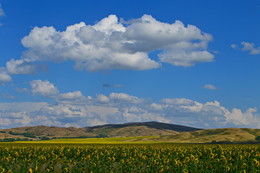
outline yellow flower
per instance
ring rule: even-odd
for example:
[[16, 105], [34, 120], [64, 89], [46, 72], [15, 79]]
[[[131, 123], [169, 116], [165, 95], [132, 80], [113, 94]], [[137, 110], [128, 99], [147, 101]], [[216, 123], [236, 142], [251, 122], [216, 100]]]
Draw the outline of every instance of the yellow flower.
[[230, 172], [230, 167], [229, 166], [226, 167], [228, 172], [229, 170]]
[[199, 159], [197, 158], [195, 158], [194, 163], [198, 164], [199, 163]]
[[188, 173], [188, 171], [185, 167], [185, 169], [183, 169], [183, 173]]
[[185, 159], [185, 162], [189, 162], [190, 160], [189, 156], [188, 158], [187, 156]]
[[260, 162], [256, 159], [254, 159], [255, 164], [257, 167], [260, 166]]
[[28, 173], [33, 173], [33, 171], [31, 167], [28, 171], [30, 172]]

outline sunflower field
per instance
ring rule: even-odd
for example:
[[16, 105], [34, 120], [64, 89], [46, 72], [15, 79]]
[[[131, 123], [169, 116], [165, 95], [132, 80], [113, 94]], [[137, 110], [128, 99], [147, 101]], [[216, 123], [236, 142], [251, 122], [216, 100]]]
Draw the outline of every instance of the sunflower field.
[[0, 173], [10, 172], [26, 172], [30, 173], [37, 172], [70, 172], [74, 173], [89, 172], [95, 173], [118, 172], [132, 173], [141, 172], [163, 172], [204, 173], [223, 173], [227, 172], [242, 173], [255, 173], [260, 172], [260, 145], [215, 145], [193, 144], [51, 144], [7, 143], [0, 143]]

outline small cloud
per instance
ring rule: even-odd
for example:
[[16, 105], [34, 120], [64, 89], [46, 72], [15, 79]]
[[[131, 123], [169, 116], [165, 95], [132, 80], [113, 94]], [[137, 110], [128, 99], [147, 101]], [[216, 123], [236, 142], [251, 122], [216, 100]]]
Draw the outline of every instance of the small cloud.
[[255, 46], [255, 44], [253, 43], [251, 43], [243, 41], [244, 42], [241, 42], [242, 47], [243, 45], [242, 51], [249, 51], [249, 53], [253, 55], [260, 54], [260, 47]]
[[217, 87], [211, 84], [206, 84], [206, 86], [205, 84], [203, 88], [210, 90], [217, 90]]
[[60, 94], [60, 97], [63, 99], [74, 99], [83, 98], [84, 97], [81, 92], [82, 91], [73, 91], [75, 92], [71, 92]]
[[5, 68], [1, 67], [0, 68], [0, 85], [2, 85], [8, 82], [12, 81], [12, 77], [8, 74]]
[[47, 71], [47, 66], [43, 64], [34, 64], [30, 62], [28, 62], [24, 60], [18, 60], [10, 59], [6, 64], [6, 68], [9, 74], [36, 74], [38, 70], [39, 71]]
[[15, 88], [15, 90], [19, 93], [30, 93], [30, 90], [27, 88], [17, 88], [19, 87]]
[[236, 46], [238, 45], [234, 44], [229, 45], [232, 47], [230, 48], [236, 49], [238, 47]]
[[102, 94], [98, 94], [100, 95], [97, 95], [97, 101], [103, 103], [108, 103], [109, 102], [109, 98], [106, 96]]
[[5, 16], [4, 10], [3, 9], [0, 3], [0, 17], [3, 16]]
[[1, 93], [1, 97], [5, 99], [12, 99], [12, 100], [16, 99], [16, 97], [7, 93], [3, 93], [2, 95]]
[[59, 91], [53, 84], [46, 80], [45, 81], [39, 80], [34, 80], [30, 82], [31, 87], [32, 89], [32, 93], [35, 94], [39, 94], [46, 97], [49, 97], [57, 95], [59, 92]]
[[124, 86], [121, 84], [103, 84], [102, 86], [105, 88], [112, 88], [110, 87], [120, 88]]
[[[6, 16], [5, 15], [5, 13], [0, 3], [0, 17]], [[4, 25], [4, 24], [0, 22], [0, 27]]]
[[250, 52], [248, 53], [252, 55], [256, 55], [260, 54], [260, 47], [257, 47], [254, 43], [250, 42], [252, 43], [244, 41], [242, 43], [241, 41], [241, 46], [235, 45], [237, 44], [233, 44], [229, 45], [232, 47], [230, 48], [237, 49], [243, 51], [247, 51]]
[[104, 88], [108, 88], [112, 86], [109, 84], [104, 84], [102, 85]]
[[116, 85], [112, 85], [117, 88], [123, 87], [123, 85], [121, 84], [114, 84]]

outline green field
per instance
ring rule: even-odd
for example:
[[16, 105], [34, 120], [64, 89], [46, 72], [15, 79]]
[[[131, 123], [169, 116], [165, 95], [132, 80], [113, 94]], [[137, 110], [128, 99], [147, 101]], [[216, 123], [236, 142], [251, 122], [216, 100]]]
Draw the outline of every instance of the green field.
[[[195, 144], [187, 144], [145, 143], [141, 144], [133, 143], [122, 143], [120, 140], [126, 141], [125, 138], [116, 138], [104, 139], [61, 139], [49, 141], [14, 143], [0, 143], [0, 172], [78, 172], [129, 172], [181, 172], [202, 173], [219, 172], [223, 173], [228, 172], [248, 172], [255, 173], [260, 172], [260, 145], [217, 145]], [[91, 142], [100, 144], [90, 144]], [[132, 140], [130, 137], [126, 139]], [[85, 143], [87, 141], [90, 143]]]
[[18, 141], [14, 143], [33, 143], [37, 144], [42, 143], [48, 143], [48, 144], [52, 143], [56, 144], [57, 143], [68, 144], [73, 143], [73, 144], [77, 143], [90, 144], [113, 144], [136, 143], [162, 143], [158, 141], [159, 142], [150, 141], [149, 139], [159, 138], [156, 136], [146, 136], [144, 137], [126, 137], [108, 138], [70, 138], [54, 139], [50, 140], [34, 141]]

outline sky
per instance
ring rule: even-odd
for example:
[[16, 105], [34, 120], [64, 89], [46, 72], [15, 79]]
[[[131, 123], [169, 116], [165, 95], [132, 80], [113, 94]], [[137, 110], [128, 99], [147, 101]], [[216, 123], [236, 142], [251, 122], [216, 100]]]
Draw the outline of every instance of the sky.
[[260, 0], [225, 1], [187, 0], [112, 0], [108, 1], [94, 0], [25, 0], [0, 0], [0, 128], [43, 125], [49, 126], [74, 127], [82, 127], [113, 123], [119, 123], [155, 121], [190, 126], [200, 128], [216, 128], [235, 127], [260, 128], [260, 30]]

